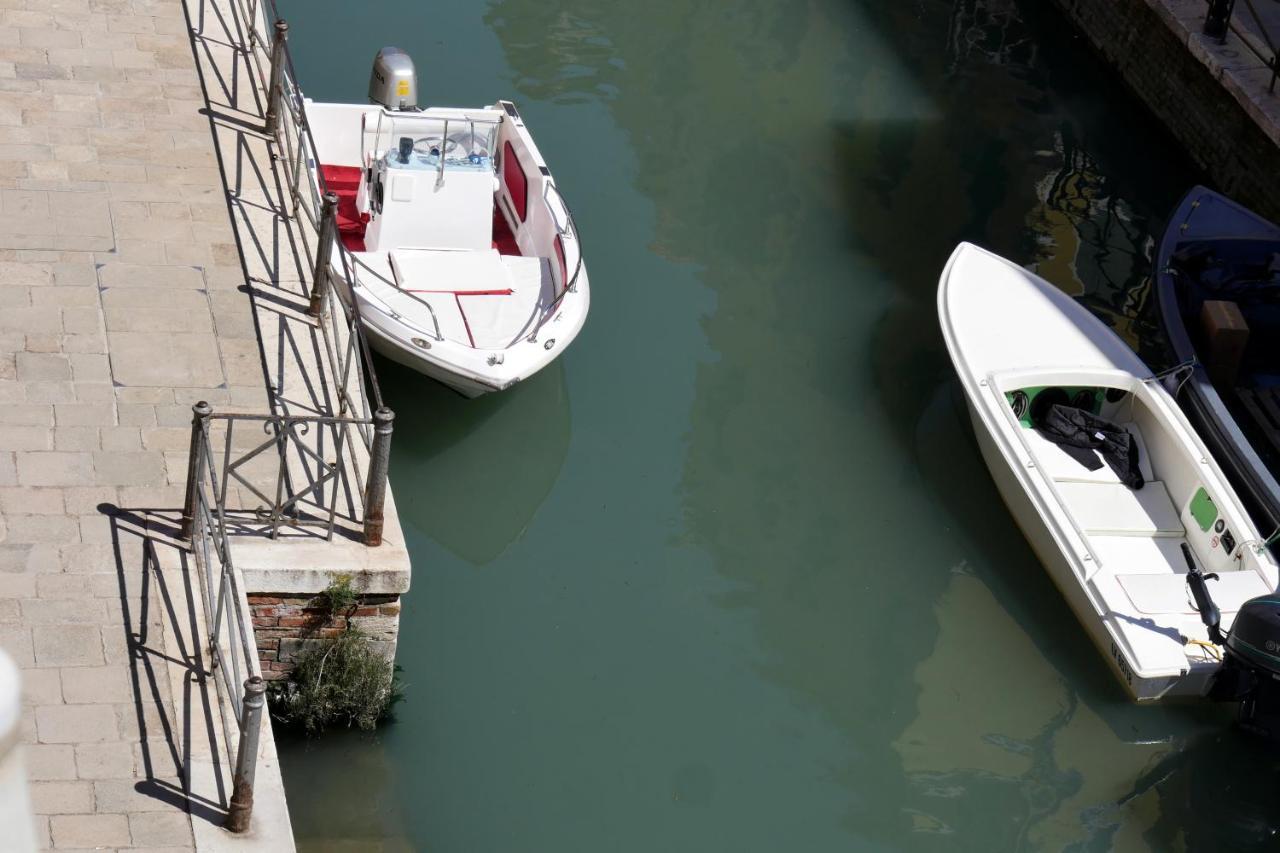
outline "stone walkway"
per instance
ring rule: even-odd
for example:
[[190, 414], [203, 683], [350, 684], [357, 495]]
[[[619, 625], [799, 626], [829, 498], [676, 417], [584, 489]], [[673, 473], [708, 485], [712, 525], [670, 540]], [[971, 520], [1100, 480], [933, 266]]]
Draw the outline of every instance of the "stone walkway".
[[[184, 9], [178, 0], [7, 0], [0, 14], [0, 644], [23, 668], [26, 711], [23, 730], [38, 837], [50, 848], [188, 849], [228, 843], [218, 825], [227, 806], [217, 697], [203, 672], [199, 590], [183, 550], [173, 538], [185, 479], [192, 403], [200, 399], [245, 411], [267, 411], [262, 359], [214, 150]], [[270, 834], [269, 850], [293, 848], [282, 800], [278, 809], [255, 812], [255, 830]], [[279, 777], [270, 750], [258, 784]]]

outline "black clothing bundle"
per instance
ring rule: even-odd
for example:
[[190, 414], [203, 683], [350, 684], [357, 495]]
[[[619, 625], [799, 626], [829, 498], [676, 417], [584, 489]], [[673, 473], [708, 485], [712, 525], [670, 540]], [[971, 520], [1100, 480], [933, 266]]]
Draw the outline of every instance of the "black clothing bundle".
[[1036, 431], [1047, 440], [1055, 444], [1090, 471], [1098, 470], [1103, 464], [1098, 458], [1099, 454], [1127, 487], [1134, 490], [1142, 489], [1144, 482], [1139, 465], [1139, 452], [1135, 438], [1128, 431], [1085, 410], [1056, 402], [1033, 419]]

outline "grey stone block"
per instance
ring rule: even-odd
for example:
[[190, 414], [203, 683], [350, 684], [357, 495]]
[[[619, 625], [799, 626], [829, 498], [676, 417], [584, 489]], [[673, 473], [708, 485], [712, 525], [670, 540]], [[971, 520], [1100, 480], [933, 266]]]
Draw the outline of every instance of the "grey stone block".
[[89, 453], [58, 452], [24, 452], [17, 455], [18, 480], [20, 484], [31, 486], [78, 486], [91, 484], [93, 480], [92, 458]]
[[38, 706], [35, 713], [36, 726], [39, 741], [43, 743], [75, 743], [117, 741], [119, 733], [113, 707], [108, 705]]
[[40, 666], [96, 666], [104, 663], [101, 629], [96, 625], [38, 625], [31, 628], [36, 661]]

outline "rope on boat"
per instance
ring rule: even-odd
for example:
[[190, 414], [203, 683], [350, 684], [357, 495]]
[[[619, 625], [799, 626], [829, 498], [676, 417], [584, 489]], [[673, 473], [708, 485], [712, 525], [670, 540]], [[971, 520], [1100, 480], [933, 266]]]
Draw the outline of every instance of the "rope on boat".
[[1150, 377], [1146, 382], [1162, 382], [1166, 378], [1174, 375], [1184, 370], [1186, 374], [1182, 376], [1172, 394], [1176, 398], [1185, 384], [1192, 376], [1196, 367], [1200, 366], [1197, 358], [1193, 357], [1185, 361], [1175, 365]]
[[1196, 639], [1186, 638], [1186, 644], [1202, 647], [1205, 651], [1206, 656], [1218, 661], [1222, 661], [1221, 651], [1212, 643]]
[[1280, 540], [1280, 527], [1276, 527], [1278, 528], [1268, 537], [1260, 542], [1253, 540], [1253, 542], [1258, 542], [1255, 546], [1255, 552], [1260, 555], [1263, 551], [1278, 540]]

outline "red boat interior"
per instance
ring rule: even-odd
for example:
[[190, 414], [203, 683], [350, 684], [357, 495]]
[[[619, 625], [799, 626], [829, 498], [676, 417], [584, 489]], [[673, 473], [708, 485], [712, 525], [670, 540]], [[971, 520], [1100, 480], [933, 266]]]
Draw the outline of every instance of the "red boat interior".
[[[356, 199], [362, 176], [362, 169], [355, 166], [322, 165], [321, 169], [327, 188], [338, 195], [337, 219], [340, 237], [345, 247], [351, 251], [362, 252], [366, 249], [364, 238], [369, 215], [360, 213], [356, 206]], [[492, 247], [505, 255], [521, 255], [513, 234], [494, 200]]]

